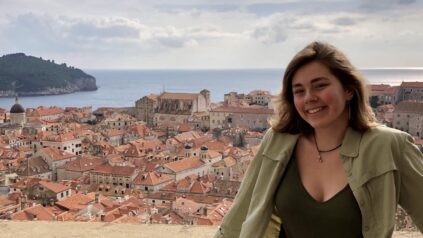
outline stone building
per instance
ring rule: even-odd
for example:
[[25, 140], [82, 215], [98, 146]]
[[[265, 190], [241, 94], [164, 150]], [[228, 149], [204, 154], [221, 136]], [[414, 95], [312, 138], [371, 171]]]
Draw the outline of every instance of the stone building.
[[22, 128], [26, 121], [26, 114], [24, 109], [20, 103], [19, 105], [19, 101], [17, 96], [15, 102], [15, 103], [10, 110], [10, 123], [20, 125]]
[[378, 105], [371, 105], [374, 106], [388, 104], [396, 104], [398, 101], [399, 86], [392, 86], [385, 84], [376, 84], [372, 85], [369, 85], [370, 97], [370, 102], [376, 101]]
[[106, 165], [101, 165], [95, 168], [94, 170], [90, 171], [90, 184], [96, 184], [108, 186], [121, 186], [125, 188], [133, 188], [133, 181], [137, 175], [138, 170], [134, 167], [124, 166], [113, 166], [109, 164], [104, 164]]
[[245, 105], [249, 105], [252, 101], [252, 99], [250, 95], [247, 95], [243, 93], [231, 92], [224, 94], [224, 104], [230, 106]]
[[250, 91], [249, 95], [251, 98], [253, 104], [256, 104], [264, 106], [268, 106], [272, 98], [272, 96], [269, 91], [257, 90], [255, 90], [251, 92]]
[[233, 158], [229, 156], [213, 164], [211, 168], [210, 169], [210, 174], [212, 174], [216, 176], [218, 178], [222, 180], [228, 181], [233, 179], [233, 168], [236, 164], [236, 160]]
[[158, 126], [166, 124], [177, 124], [188, 123], [190, 117], [196, 113], [206, 112], [208, 110], [210, 103], [210, 92], [205, 89], [198, 93], [176, 93], [164, 92], [158, 96], [158, 106], [155, 113], [154, 118], [154, 125]]
[[400, 130], [407, 132], [410, 134], [419, 138], [423, 138], [423, 102], [403, 101], [398, 104], [395, 109], [393, 115], [393, 127]]
[[141, 98], [135, 102], [135, 115], [137, 119], [146, 122], [148, 126], [152, 126], [153, 125], [154, 115], [156, 109], [158, 105], [157, 102], [158, 102], [157, 95], [150, 94]]
[[93, 170], [97, 167], [106, 163], [106, 161], [102, 158], [94, 158], [90, 159], [86, 158], [78, 158], [76, 159], [68, 162], [64, 165], [57, 168], [57, 175], [58, 181], [65, 180], [73, 180], [85, 175], [89, 175], [89, 172]]
[[52, 147], [56, 148], [61, 151], [71, 153], [75, 155], [81, 155], [82, 153], [82, 139], [74, 136], [72, 133], [64, 133], [62, 134], [56, 134], [58, 135], [52, 134], [46, 135], [45, 137], [41, 138], [37, 141], [33, 141], [32, 144], [34, 150], [37, 151], [42, 148]]
[[49, 204], [53, 202], [59, 201], [71, 196], [71, 188], [61, 184], [47, 181], [39, 181], [39, 183], [29, 188], [28, 193], [29, 198], [31, 198], [40, 202], [44, 205]]
[[48, 148], [43, 148], [37, 151], [35, 155], [41, 157], [49, 166], [49, 167], [52, 171], [52, 176], [51, 180], [56, 181], [57, 181], [57, 168], [58, 168], [75, 159], [76, 159], [76, 155], [66, 152], [60, 151], [59, 149], [52, 147], [46, 147]]
[[210, 111], [210, 129], [219, 128], [223, 128], [240, 127], [247, 128], [251, 130], [263, 130], [269, 128], [267, 121], [268, 117], [273, 114], [273, 110], [271, 109], [260, 107], [239, 107], [222, 106], [215, 108]]
[[399, 93], [398, 97], [399, 101], [405, 101], [409, 100], [412, 101], [423, 102], [423, 82], [402, 82], [399, 89]]
[[54, 121], [59, 119], [63, 117], [64, 115], [64, 110], [63, 108], [55, 107], [44, 107], [40, 106], [40, 107], [33, 109], [28, 109], [27, 114], [28, 119], [38, 119], [48, 121]]
[[31, 177], [45, 179], [51, 180], [53, 176], [53, 175], [52, 171], [47, 163], [42, 157], [38, 156], [34, 157], [32, 157], [27, 159], [24, 163], [21, 163], [16, 173], [21, 177]]
[[142, 191], [149, 192], [156, 192], [160, 190], [160, 188], [161, 188], [169, 184], [175, 180], [169, 175], [155, 172], [142, 172], [144, 173], [139, 173], [137, 177], [134, 180], [134, 188]]

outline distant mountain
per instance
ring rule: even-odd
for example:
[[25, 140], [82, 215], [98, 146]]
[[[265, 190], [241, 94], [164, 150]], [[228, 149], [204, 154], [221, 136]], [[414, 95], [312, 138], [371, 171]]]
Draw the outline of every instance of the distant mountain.
[[97, 90], [96, 79], [92, 76], [85, 73], [81, 70], [73, 67], [69, 67], [65, 64], [57, 64], [52, 60], [45, 60], [41, 58], [37, 58], [32, 56], [28, 56], [22, 53], [18, 53], [14, 54], [10, 54], [0, 57], [0, 96], [13, 96], [17, 94], [21, 96], [51, 95], [58, 94], [65, 94], [80, 91], [92, 91]]

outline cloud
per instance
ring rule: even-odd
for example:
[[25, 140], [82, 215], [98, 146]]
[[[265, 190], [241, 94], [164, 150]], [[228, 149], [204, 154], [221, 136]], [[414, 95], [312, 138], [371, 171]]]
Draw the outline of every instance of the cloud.
[[347, 17], [341, 17], [334, 19], [333, 23], [334, 22], [337, 25], [346, 26], [355, 25], [356, 23], [356, 22], [353, 18]]
[[386, 10], [394, 8], [399, 6], [408, 7], [408, 6], [413, 7], [410, 5], [414, 5], [418, 2], [415, 0], [374, 0], [370, 1], [366, 0], [360, 0], [360, 9], [373, 11]]
[[334, 35], [344, 33], [349, 30], [343, 26], [355, 25], [356, 23], [353, 17], [345, 16], [338, 16], [341, 14], [334, 14], [334, 13], [326, 15], [316, 14], [305, 16], [301, 16], [298, 14], [289, 14], [285, 13], [283, 14], [277, 13], [279, 14], [274, 14], [267, 18], [263, 19], [260, 23], [256, 24], [250, 32], [250, 36], [265, 44], [276, 44], [288, 41], [291, 36], [294, 38], [308, 38], [325, 37], [328, 35]]
[[88, 51], [92, 52], [101, 51], [117, 52], [121, 50], [127, 51], [152, 50], [163, 50], [171, 48], [182, 48], [188, 46], [195, 46], [201, 44], [201, 42], [219, 38], [232, 37], [236, 37], [236, 34], [228, 33], [215, 28], [208, 27], [178, 27], [170, 25], [162, 26], [154, 26], [142, 24], [139, 20], [120, 17], [80, 18], [74, 18], [63, 16], [40, 15], [32, 13], [29, 13], [9, 18], [8, 26], [3, 37], [7, 37], [9, 43], [19, 49], [36, 48], [42, 51], [52, 51], [69, 52]]

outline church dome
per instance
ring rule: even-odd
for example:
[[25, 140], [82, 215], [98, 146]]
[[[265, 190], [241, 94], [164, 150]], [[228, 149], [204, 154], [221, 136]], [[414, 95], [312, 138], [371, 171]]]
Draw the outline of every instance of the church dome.
[[16, 103], [11, 107], [10, 112], [11, 113], [25, 113], [25, 111], [22, 105], [20, 104], [19, 103], [18, 98], [16, 98]]

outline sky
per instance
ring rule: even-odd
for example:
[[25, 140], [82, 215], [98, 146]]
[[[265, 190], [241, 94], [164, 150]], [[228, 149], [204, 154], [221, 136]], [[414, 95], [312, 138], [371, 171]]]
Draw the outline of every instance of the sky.
[[356, 67], [361, 68], [423, 67], [423, 0], [326, 0], [318, 1], [302, 0], [280, 1], [242, 0], [153, 0], [71, 0], [0, 0], [0, 55], [20, 52], [85, 69], [219, 69], [284, 68], [296, 53], [312, 41], [324, 41], [333, 44], [345, 53]]

